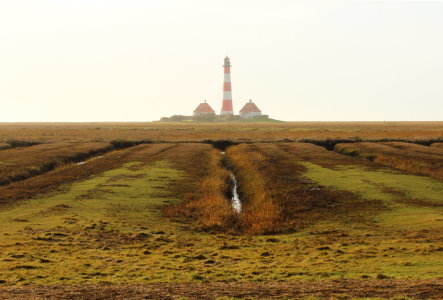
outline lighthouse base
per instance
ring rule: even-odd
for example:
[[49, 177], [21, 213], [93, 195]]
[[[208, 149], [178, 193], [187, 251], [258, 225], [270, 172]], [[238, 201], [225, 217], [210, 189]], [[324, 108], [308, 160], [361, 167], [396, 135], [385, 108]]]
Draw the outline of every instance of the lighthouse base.
[[232, 111], [222, 111], [221, 110], [220, 115], [232, 115], [235, 113]]

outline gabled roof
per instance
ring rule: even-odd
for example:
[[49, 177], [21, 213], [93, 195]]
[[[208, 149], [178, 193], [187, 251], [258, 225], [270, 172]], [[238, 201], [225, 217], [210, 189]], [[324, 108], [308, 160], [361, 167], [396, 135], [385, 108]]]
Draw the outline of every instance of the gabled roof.
[[210, 106], [208, 103], [204, 102], [205, 103], [200, 103], [196, 109], [195, 108], [194, 113], [215, 113], [215, 112]]
[[240, 113], [246, 113], [261, 112], [261, 111], [250, 99], [249, 102], [245, 104], [241, 110], [240, 109]]

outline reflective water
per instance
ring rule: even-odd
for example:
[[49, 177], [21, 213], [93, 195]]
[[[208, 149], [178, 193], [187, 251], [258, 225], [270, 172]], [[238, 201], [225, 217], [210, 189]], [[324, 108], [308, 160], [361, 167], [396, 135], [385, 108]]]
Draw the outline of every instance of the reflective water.
[[230, 176], [231, 176], [232, 190], [232, 206], [234, 210], [238, 213], [240, 213], [242, 209], [242, 205], [238, 194], [237, 186], [237, 182], [235, 177], [231, 171]]
[[104, 157], [102, 156], [96, 156], [98, 157], [94, 157], [88, 160], [79, 162], [78, 161], [77, 165], [82, 165], [90, 161], [100, 158]]

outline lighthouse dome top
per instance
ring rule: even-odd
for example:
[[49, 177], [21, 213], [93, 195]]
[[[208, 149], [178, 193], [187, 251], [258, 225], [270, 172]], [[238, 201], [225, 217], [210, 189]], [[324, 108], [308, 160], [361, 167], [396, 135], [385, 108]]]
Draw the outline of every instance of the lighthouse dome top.
[[224, 67], [228, 67], [226, 66], [230, 67], [231, 65], [230, 64], [230, 60], [228, 56], [226, 56], [224, 60]]

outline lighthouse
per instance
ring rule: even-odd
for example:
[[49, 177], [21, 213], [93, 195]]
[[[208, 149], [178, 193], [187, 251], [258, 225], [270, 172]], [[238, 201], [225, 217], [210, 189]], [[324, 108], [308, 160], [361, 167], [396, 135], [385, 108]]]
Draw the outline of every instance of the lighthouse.
[[225, 56], [223, 68], [224, 66], [224, 74], [223, 95], [223, 100], [220, 115], [232, 115], [234, 114], [233, 110], [232, 97], [231, 83], [230, 72], [230, 67], [231, 67], [229, 58]]

